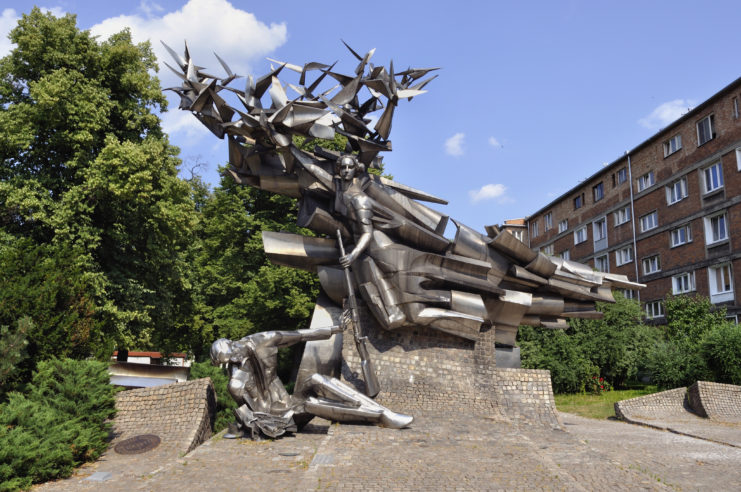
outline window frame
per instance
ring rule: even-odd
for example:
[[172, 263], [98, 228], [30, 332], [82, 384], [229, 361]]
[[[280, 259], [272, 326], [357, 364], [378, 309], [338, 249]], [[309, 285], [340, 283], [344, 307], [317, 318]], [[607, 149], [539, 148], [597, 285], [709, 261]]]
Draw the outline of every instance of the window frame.
[[[587, 241], [588, 237], [588, 233], [587, 228], [585, 225], [574, 230], [574, 243], [575, 245], [583, 243]], [[579, 236], [578, 238], [580, 232], [583, 232], [583, 239], [579, 240]]]
[[[647, 232], [654, 229], [658, 228], [658, 210], [653, 211], [644, 215], [639, 218], [639, 222], [641, 233]], [[649, 217], [653, 217], [653, 225], [649, 227], [644, 227], [644, 219], [647, 219]]]
[[554, 244], [552, 243], [550, 244], [542, 247], [540, 251], [544, 254], [549, 256], [553, 256], [554, 254]]
[[[650, 275], [661, 271], [661, 262], [659, 254], [655, 254], [642, 259], [642, 269], [644, 275]], [[647, 265], [652, 267], [654, 263], [656, 267], [655, 269], [646, 269]]]
[[692, 272], [685, 272], [672, 276], [672, 295], [678, 295], [696, 291], [695, 272], [691, 271]]
[[[716, 265], [708, 266], [708, 277], [709, 291], [711, 302], [714, 303], [733, 301], [735, 297], [734, 281], [733, 276], [733, 266], [731, 262], [726, 262]], [[728, 289], [719, 290], [715, 288], [719, 285], [718, 273], [727, 268], [728, 278]]]
[[644, 306], [644, 311], [645, 309], [647, 319], [654, 319], [661, 318], [665, 317], [665, 313], [663, 303], [663, 301], [659, 300], [655, 300], [653, 301], [647, 301]]
[[[705, 235], [706, 246], [718, 244], [729, 240], [728, 220], [726, 210], [720, 212], [706, 217], [704, 217]], [[715, 232], [716, 232], [713, 227], [713, 220], [720, 217], [722, 217], [723, 229], [723, 236], [716, 239], [712, 239]]]
[[558, 230], [559, 234], [567, 231], [568, 229], [568, 219], [564, 219], [560, 221], [558, 225]]
[[604, 197], [604, 182], [599, 182], [598, 184], [592, 187], [593, 195], [593, 200], [595, 203], [603, 199]]
[[544, 215], [544, 232], [550, 230], [553, 226], [552, 212], [548, 212], [548, 213]]
[[[712, 164], [701, 169], [701, 174], [703, 185], [703, 194], [706, 195], [716, 192], [724, 188], [724, 183], [722, 162], [719, 160]], [[709, 184], [713, 177], [717, 182], [713, 188], [709, 188]], [[717, 174], [712, 172], [713, 168], [717, 170]], [[711, 180], [708, 179], [710, 173]]]
[[[602, 254], [604, 255], [596, 256], [594, 259], [594, 268], [600, 272], [609, 273], [609, 254]], [[598, 262], [600, 262], [600, 263], [604, 262], [605, 269], [604, 270], [599, 268], [598, 266]]]
[[[626, 264], [632, 263], [634, 261], [633, 248], [632, 246], [626, 246], [615, 251], [615, 256], [616, 266], [622, 266]], [[627, 251], [627, 255], [625, 254]]]
[[561, 259], [568, 261], [570, 260], [570, 251], [567, 249], [558, 254]]
[[530, 233], [532, 238], [538, 237], [539, 233], [538, 229], [539, 229], [537, 220], [536, 222], [535, 220], [532, 224]]
[[[712, 140], [715, 138], [714, 118], [714, 114], [711, 113], [696, 122], [696, 126], [698, 147], [699, 147]], [[701, 135], [701, 127], [706, 121], [708, 122], [707, 129], [708, 134], [704, 135], [704, 129], [703, 131], [703, 135]], [[700, 136], [707, 136], [707, 138], [702, 141]]]
[[[666, 193], [667, 205], [671, 206], [688, 197], [688, 185], [686, 176], [682, 176], [682, 177], [674, 181], [666, 186]], [[679, 185], [679, 196], [675, 196], [677, 189], [677, 185]]]
[[665, 158], [673, 154], [682, 149], [682, 141], [681, 134], [677, 134], [672, 137], [663, 143], [664, 154], [664, 158]]
[[[691, 224], [689, 223], [675, 228], [670, 231], [670, 248], [678, 247], [692, 242], [692, 231]], [[680, 242], [679, 231], [685, 231], [685, 237], [683, 241]], [[678, 239], [675, 242], [675, 232]]]
[[627, 181], [627, 169], [628, 168], [624, 167], [617, 171], [617, 185], [619, 185]]
[[[614, 212], [614, 225], [617, 226], [630, 222], [631, 216], [630, 206], [629, 204], [622, 207]], [[620, 221], [620, 213], [624, 213], [625, 217], [624, 220]]]
[[655, 185], [655, 176], [653, 171], [649, 171], [643, 175], [638, 178], [637, 183], [637, 187], [639, 193]]
[[573, 198], [573, 200], [574, 210], [581, 209], [584, 205], [584, 194], [582, 193]]

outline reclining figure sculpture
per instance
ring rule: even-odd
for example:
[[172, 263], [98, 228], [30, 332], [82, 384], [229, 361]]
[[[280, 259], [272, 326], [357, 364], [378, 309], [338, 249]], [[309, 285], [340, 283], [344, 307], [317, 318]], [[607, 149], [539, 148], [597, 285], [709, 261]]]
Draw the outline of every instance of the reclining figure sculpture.
[[349, 386], [336, 379], [315, 373], [300, 385], [304, 390], [289, 395], [277, 375], [278, 358], [278, 348], [313, 340], [322, 340], [342, 331], [342, 327], [329, 327], [292, 331], [266, 331], [247, 336], [237, 341], [219, 339], [212, 344], [210, 355], [214, 365], [227, 364], [230, 378], [228, 385], [229, 392], [239, 406], [235, 411], [238, 425], [232, 425], [225, 437], [234, 438], [244, 435], [256, 439], [262, 434], [275, 438], [287, 432], [295, 432], [298, 426], [308, 422], [313, 415], [337, 421], [360, 421], [380, 424], [392, 428], [402, 428], [411, 424], [413, 417], [393, 412]]
[[[445, 204], [445, 200], [367, 171], [381, 166], [380, 152], [391, 151], [390, 131], [393, 115], [399, 102], [426, 93], [423, 89], [436, 75], [425, 77], [436, 68], [395, 71], [392, 61], [388, 68], [370, 63], [374, 49], [362, 56], [346, 45], [359, 62], [353, 74], [333, 72], [334, 65], [311, 62], [301, 66], [281, 62], [258, 80], [249, 75], [243, 90], [229, 86], [237, 77], [220, 57], [216, 56], [227, 75], [222, 78], [207, 73], [192, 61], [186, 46], [183, 58], [166, 46], [178, 65], [171, 68], [184, 82], [173, 89], [181, 97], [180, 108], [191, 112], [217, 137], [228, 140], [230, 166], [227, 171], [236, 182], [299, 199], [298, 225], [315, 231], [320, 237], [263, 231], [263, 243], [268, 258], [274, 263], [317, 272], [323, 290], [338, 307], [355, 290], [380, 327], [390, 331], [412, 326], [423, 326], [476, 342], [484, 325], [494, 326], [497, 345], [514, 346], [518, 325], [567, 328], [566, 318], [600, 318], [595, 301], [614, 302], [611, 288], [642, 288], [621, 275], [594, 271], [585, 265], [536, 252], [510, 234], [489, 225], [486, 236], [454, 220], [457, 232], [453, 240], [443, 237], [449, 217], [419, 202]], [[290, 100], [278, 75], [286, 69], [300, 73], [298, 83], [286, 85], [297, 95]], [[337, 133], [348, 139], [344, 153], [322, 148], [322, 143], [333, 139]], [[298, 148], [293, 136], [315, 142], [313, 153]], [[367, 383], [372, 370], [365, 374], [366, 393], [373, 397], [378, 390]], [[369, 115], [382, 108], [381, 115], [371, 129]], [[350, 252], [341, 255], [337, 238], [338, 233]], [[236, 108], [225, 101], [227, 93], [239, 100]], [[321, 85], [332, 79], [339, 84], [326, 90]], [[360, 350], [363, 338], [356, 339]], [[344, 268], [352, 272], [346, 278]]]

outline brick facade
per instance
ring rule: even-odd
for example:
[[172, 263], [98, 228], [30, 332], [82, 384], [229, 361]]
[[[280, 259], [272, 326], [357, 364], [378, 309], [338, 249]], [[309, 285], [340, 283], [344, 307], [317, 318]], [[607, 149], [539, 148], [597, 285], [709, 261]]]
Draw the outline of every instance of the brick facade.
[[[741, 310], [738, 293], [741, 288], [741, 149], [741, 120], [736, 109], [741, 105], [741, 79], [738, 79], [685, 115], [535, 213], [527, 219], [530, 246], [585, 263], [597, 268], [607, 254], [607, 268], [612, 272], [627, 275], [630, 280], [648, 284], [638, 295], [643, 303], [660, 300], [673, 291], [674, 277], [687, 273], [695, 278], [689, 292], [709, 296], [714, 303], [726, 306], [729, 315], [736, 316]], [[717, 291], [717, 270], [709, 270], [726, 264], [731, 266], [731, 290]], [[698, 125], [708, 117], [712, 116], [712, 139], [700, 144]], [[672, 246], [672, 231], [686, 226], [690, 232], [688, 242]], [[722, 228], [726, 238], [712, 241], [713, 217], [723, 213]], [[643, 260], [658, 255], [660, 266], [658, 271], [647, 273], [643, 267]], [[710, 191], [706, 188], [706, 176], [712, 186], [718, 170], [722, 171], [722, 185]], [[631, 259], [618, 266], [616, 255], [626, 248], [631, 251]], [[605, 239], [599, 240], [597, 224], [602, 217], [606, 220]], [[672, 138], [681, 137], [681, 148], [665, 155], [665, 147], [672, 151]], [[671, 189], [676, 186], [684, 197], [671, 203]], [[586, 228], [583, 242], [576, 243], [577, 231]], [[568, 220], [568, 229], [559, 233], [559, 222]], [[626, 221], [620, 223], [617, 218], [627, 206]], [[581, 207], [575, 208], [575, 198], [581, 199]], [[655, 227], [643, 231], [642, 224]], [[552, 228], [544, 229], [550, 221]]]

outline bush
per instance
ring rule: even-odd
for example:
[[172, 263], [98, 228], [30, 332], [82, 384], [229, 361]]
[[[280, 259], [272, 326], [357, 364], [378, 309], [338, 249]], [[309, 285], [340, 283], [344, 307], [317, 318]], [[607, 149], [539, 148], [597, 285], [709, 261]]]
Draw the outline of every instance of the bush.
[[705, 335], [700, 345], [700, 351], [709, 371], [712, 375], [712, 381], [737, 385], [741, 384], [741, 326], [725, 321], [710, 329]]
[[31, 484], [69, 476], [74, 468], [84, 462], [96, 459], [107, 447], [110, 425], [107, 421], [115, 414], [115, 389], [109, 382], [106, 363], [92, 361], [76, 361], [68, 359], [52, 359], [40, 362], [26, 393], [10, 393], [7, 403], [0, 405], [0, 491], [28, 488]]
[[638, 372], [645, 368], [645, 361], [659, 337], [659, 332], [656, 328], [642, 324], [642, 311], [638, 302], [624, 297], [620, 292], [614, 292], [615, 303], [598, 303], [596, 309], [604, 313], [603, 319], [571, 319], [569, 323], [570, 327], [566, 333], [575, 338], [575, 342], [583, 356], [599, 369], [599, 376], [615, 387], [621, 387], [630, 379], [636, 377]]
[[592, 364], [582, 353], [576, 339], [559, 330], [550, 330], [525, 326], [521, 326], [518, 331], [518, 337], [523, 367], [535, 369], [547, 369], [551, 371], [551, 377], [554, 393], [568, 393], [583, 392], [599, 372], [599, 368]]
[[234, 421], [234, 417], [233, 410], [237, 407], [236, 403], [228, 391], [228, 385], [229, 377], [223, 368], [214, 366], [210, 362], [192, 363], [190, 371], [189, 379], [196, 379], [209, 377], [214, 385], [217, 399], [216, 411], [216, 415], [214, 423], [214, 432], [218, 432], [228, 426], [230, 422]]

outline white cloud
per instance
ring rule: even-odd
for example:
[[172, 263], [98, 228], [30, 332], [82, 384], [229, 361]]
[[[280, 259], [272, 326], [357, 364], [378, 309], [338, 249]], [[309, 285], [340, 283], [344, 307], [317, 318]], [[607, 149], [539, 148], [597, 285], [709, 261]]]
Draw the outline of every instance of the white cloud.
[[456, 133], [445, 141], [445, 150], [448, 155], [455, 156], [462, 156], [464, 153], [463, 145], [464, 145], [465, 133]]
[[168, 84], [180, 84], [163, 64], [163, 60], [173, 66], [173, 61], [159, 41], [164, 41], [178, 53], [182, 53], [184, 48], [183, 40], [187, 40], [190, 53], [196, 64], [209, 69], [215, 75], [224, 74], [221, 66], [212, 53], [217, 52], [229, 65], [233, 72], [243, 75], [251, 73], [249, 63], [273, 51], [287, 41], [287, 29], [285, 23], [267, 25], [256, 18], [254, 14], [236, 8], [226, 0], [190, 0], [178, 10], [160, 15], [163, 8], [154, 2], [142, 1], [138, 9], [143, 15], [123, 15], [106, 19], [89, 30], [103, 39], [129, 26], [135, 42], [150, 41], [163, 70], [161, 77]]
[[480, 201], [496, 199], [499, 203], [511, 203], [513, 200], [506, 195], [507, 188], [502, 184], [486, 184], [477, 190], [472, 190], [468, 192], [471, 202], [475, 203]]
[[488, 138], [488, 142], [492, 147], [499, 148], [503, 147], [503, 146], [495, 137], [491, 136]]
[[17, 24], [20, 17], [13, 8], [5, 8], [0, 15], [0, 57], [3, 57], [10, 53], [13, 46], [8, 37], [9, 33]]
[[647, 116], [638, 120], [640, 125], [648, 129], [657, 130], [666, 126], [690, 110], [696, 103], [693, 99], [676, 99], [661, 104], [657, 107]]
[[[182, 145], [195, 144], [200, 138], [212, 134], [202, 123], [189, 112], [178, 110], [174, 106], [171, 110], [161, 114], [162, 125], [163, 131], [171, 135], [178, 133], [179, 136], [177, 145]], [[219, 144], [224, 144], [220, 139]]]

